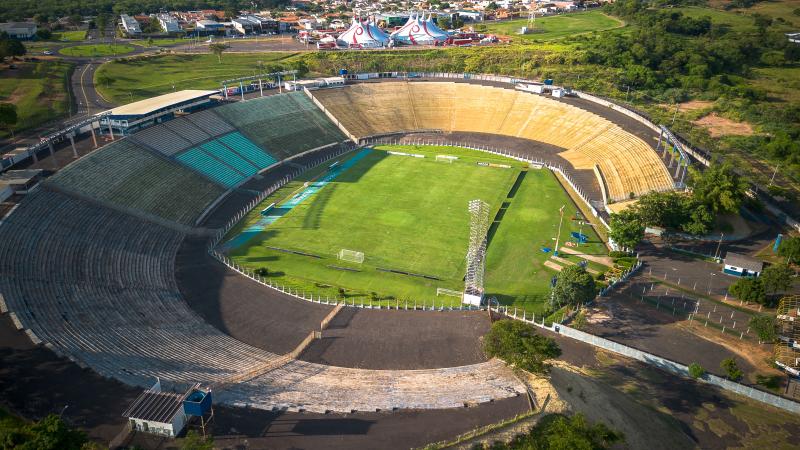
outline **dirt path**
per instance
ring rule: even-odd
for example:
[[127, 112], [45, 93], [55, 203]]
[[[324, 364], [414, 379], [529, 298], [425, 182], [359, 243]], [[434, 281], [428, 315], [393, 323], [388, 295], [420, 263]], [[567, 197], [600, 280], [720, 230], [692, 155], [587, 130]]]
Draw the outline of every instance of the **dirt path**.
[[611, 267], [614, 265], [613, 258], [606, 256], [591, 255], [569, 247], [564, 247], [559, 248], [559, 251], [570, 254], [575, 255], [587, 260], [603, 265]]

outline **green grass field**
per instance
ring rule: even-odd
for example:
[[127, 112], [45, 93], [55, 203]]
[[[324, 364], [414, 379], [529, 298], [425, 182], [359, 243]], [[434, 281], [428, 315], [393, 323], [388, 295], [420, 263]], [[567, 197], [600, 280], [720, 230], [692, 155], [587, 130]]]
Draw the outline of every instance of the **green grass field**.
[[219, 82], [225, 79], [240, 76], [253, 75], [258, 69], [259, 60], [264, 66], [284, 60], [296, 53], [271, 52], [252, 54], [223, 54], [221, 65], [213, 54], [193, 55], [163, 55], [145, 58], [136, 58], [117, 60], [103, 64], [95, 73], [96, 80], [103, 75], [110, 80], [108, 84], [98, 83], [98, 90], [108, 101], [123, 104], [173, 91], [173, 85], [177, 90], [186, 89], [209, 89], [220, 88]]
[[[462, 289], [469, 229], [468, 200], [479, 198], [490, 204], [493, 212], [503, 209], [502, 220], [490, 233], [486, 282], [487, 294], [498, 297], [502, 302], [540, 312], [545, 309], [549, 280], [555, 272], [541, 266], [547, 255], [540, 250], [544, 246], [552, 247], [558, 224], [558, 207], [567, 204], [562, 242], [568, 239], [569, 231], [576, 228], [569, 219], [576, 210], [551, 173], [545, 170], [527, 170], [521, 163], [481, 152], [449, 147], [408, 147], [380, 146], [303, 203], [296, 207], [247, 244], [232, 251], [229, 255], [240, 264], [250, 268], [267, 267], [272, 282], [318, 296], [341, 297], [339, 288], [345, 288], [348, 301], [374, 302], [371, 292], [376, 292], [382, 304], [393, 304], [399, 299], [413, 302], [458, 305], [461, 300], [455, 297], [436, 297], [436, 288]], [[304, 183], [320, 175], [324, 169], [317, 168], [286, 186], [268, 198], [228, 235], [234, 237], [246, 226], [258, 220], [260, 209], [274, 202], [279, 206], [302, 190]], [[365, 252], [364, 264], [346, 263], [338, 260], [335, 255], [343, 248]], [[389, 155], [383, 151], [392, 149], [425, 154], [425, 159]], [[377, 267], [433, 276], [439, 280], [379, 271]], [[585, 248], [598, 253], [604, 252], [598, 238], [584, 229], [593, 242]], [[436, 154], [458, 155], [460, 159], [453, 163], [435, 162]], [[509, 169], [478, 166], [478, 161], [512, 165]], [[318, 258], [271, 249], [267, 246], [311, 254]], [[349, 272], [341, 267], [359, 270]]]
[[598, 11], [585, 12], [543, 17], [537, 17], [535, 23], [535, 33], [523, 35], [519, 34], [520, 27], [527, 26], [527, 19], [512, 20], [486, 24], [487, 32], [510, 36], [515, 39], [545, 41], [559, 39], [589, 32], [602, 31], [623, 27], [624, 23], [618, 19], [606, 15]]
[[79, 30], [75, 31], [68, 31], [54, 32], [51, 39], [53, 41], [58, 41], [77, 42], [85, 40], [87, 34], [86, 30]]
[[58, 51], [65, 56], [82, 57], [101, 57], [127, 54], [134, 51], [134, 46], [123, 44], [118, 44], [114, 45], [110, 44], [97, 44], [95, 45], [81, 45], [70, 47], [66, 47]]
[[[69, 109], [69, 101], [66, 89], [66, 80], [72, 65], [67, 62], [56, 60], [35, 62], [17, 62], [17, 69], [0, 69], [0, 102], [14, 103], [17, 107], [18, 121], [14, 128], [15, 132], [34, 127], [66, 115]], [[0, 136], [7, 136], [7, 130], [0, 128]]]

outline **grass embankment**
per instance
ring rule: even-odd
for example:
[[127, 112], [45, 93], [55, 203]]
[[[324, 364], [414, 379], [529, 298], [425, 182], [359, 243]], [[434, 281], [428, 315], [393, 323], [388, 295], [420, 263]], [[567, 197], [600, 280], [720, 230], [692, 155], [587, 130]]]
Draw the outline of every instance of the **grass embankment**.
[[[0, 70], [0, 102], [14, 103], [17, 107], [18, 121], [12, 130], [16, 132], [35, 127], [67, 115], [69, 111], [69, 99], [67, 93], [67, 80], [72, 64], [63, 61], [51, 60], [35, 62], [17, 62], [17, 69], [4, 68]], [[0, 128], [0, 136], [8, 136], [7, 130]]]
[[[270, 281], [318, 296], [341, 299], [341, 287], [348, 301], [394, 305], [396, 301], [430, 305], [460, 305], [459, 297], [436, 297], [437, 288], [462, 290], [469, 231], [468, 201], [477, 198], [490, 203], [491, 217], [498, 219], [491, 229], [487, 256], [486, 295], [497, 297], [501, 303], [540, 313], [547, 309], [547, 294], [554, 271], [542, 265], [549, 255], [541, 251], [542, 247], [553, 247], [559, 221], [558, 209], [566, 204], [561, 244], [570, 239], [568, 234], [581, 228], [571, 220], [576, 209], [549, 171], [532, 169], [519, 176], [525, 165], [515, 161], [477, 151], [449, 147], [379, 146], [377, 150], [281, 218], [248, 244], [230, 253], [237, 262], [252, 269], [267, 267]], [[259, 205], [229, 236], [233, 236], [258, 220], [261, 209], [274, 202], [279, 207], [303, 189], [306, 182], [316, 179], [325, 169], [317, 168], [289, 184]], [[349, 264], [336, 259], [337, 252], [343, 248], [365, 252], [364, 264]], [[604, 253], [604, 246], [586, 226], [582, 231], [590, 236], [590, 243], [580, 248], [588, 253]], [[425, 159], [388, 155], [382, 151], [391, 149], [427, 155]], [[439, 280], [379, 271], [378, 267], [432, 276]], [[436, 154], [458, 155], [459, 159], [453, 163], [435, 162]], [[479, 161], [512, 165], [508, 168], [478, 166]], [[267, 246], [313, 254], [319, 258], [278, 251]]]
[[[269, 65], [284, 61], [297, 54], [288, 52], [253, 54], [228, 54], [223, 56], [223, 64], [219, 63], [216, 56], [211, 54], [195, 55], [162, 55], [150, 57], [137, 57], [113, 61], [105, 64], [96, 71], [95, 80], [99, 92], [109, 101], [122, 104], [170, 92], [183, 89], [211, 89], [220, 88], [220, 81], [230, 78], [252, 75], [259, 72], [259, 60], [265, 69]], [[98, 80], [108, 80], [99, 84]]]
[[616, 18], [608, 16], [599, 11], [592, 11], [588, 12], [575, 13], [553, 16], [537, 17], [531, 31], [524, 35], [518, 34], [521, 27], [529, 26], [527, 19], [496, 22], [487, 22], [485, 26], [485, 32], [508, 36], [515, 40], [536, 41], [542, 42], [570, 37], [585, 33], [598, 32], [624, 27], [625, 23]]
[[66, 56], [79, 57], [99, 57], [123, 55], [134, 51], [134, 46], [123, 44], [97, 44], [95, 45], [81, 45], [63, 48], [59, 50], [59, 53]]

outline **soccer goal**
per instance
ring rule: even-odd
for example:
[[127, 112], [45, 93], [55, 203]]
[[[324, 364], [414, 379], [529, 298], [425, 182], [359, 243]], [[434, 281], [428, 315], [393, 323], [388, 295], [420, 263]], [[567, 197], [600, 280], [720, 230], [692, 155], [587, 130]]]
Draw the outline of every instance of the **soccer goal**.
[[452, 163], [453, 161], [458, 159], [458, 157], [450, 155], [437, 155], [436, 157], [436, 161], [446, 162], [448, 163]]
[[361, 264], [364, 260], [364, 253], [362, 252], [346, 249], [341, 249], [337, 255], [339, 260], [357, 263]]

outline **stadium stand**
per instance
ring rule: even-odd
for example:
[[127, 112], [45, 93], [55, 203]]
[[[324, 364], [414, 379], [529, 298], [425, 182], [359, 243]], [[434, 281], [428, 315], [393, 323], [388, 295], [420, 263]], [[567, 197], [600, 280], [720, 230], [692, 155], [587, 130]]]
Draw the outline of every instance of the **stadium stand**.
[[[224, 385], [214, 394], [225, 403], [265, 408], [292, 408], [318, 412], [410, 408], [450, 408], [518, 395], [526, 391], [505, 365], [496, 360], [469, 366], [416, 371], [347, 369], [297, 361], [241, 343], [207, 324], [184, 303], [174, 278], [176, 253], [183, 238], [181, 233], [47, 189], [41, 189], [26, 197], [17, 211], [0, 226], [0, 288], [9, 311], [13, 312], [21, 325], [53, 351], [95, 371], [133, 386], [148, 386], [156, 379], [184, 386], [197, 382], [207, 385]], [[227, 384], [233, 379], [242, 380], [237, 384]]]
[[130, 137], [144, 146], [157, 150], [167, 156], [171, 156], [192, 146], [192, 143], [174, 132], [162, 124], [143, 129]]
[[185, 117], [180, 117], [163, 123], [163, 126], [169, 129], [180, 136], [187, 141], [194, 145], [196, 145], [211, 138], [212, 136], [196, 125], [191, 121]]
[[285, 93], [224, 105], [213, 110], [232, 124], [257, 145], [269, 152], [278, 159], [284, 159], [310, 149], [345, 140], [346, 138], [321, 110], [302, 92]]
[[240, 155], [261, 169], [268, 167], [278, 162], [273, 156], [262, 150], [238, 132], [234, 132], [221, 137], [218, 140], [227, 147], [234, 150]]
[[510, 89], [472, 84], [445, 82], [383, 82], [354, 84], [342, 89], [329, 89], [314, 91], [313, 95], [334, 115], [351, 134], [360, 137], [424, 129], [436, 129], [446, 132], [472, 132], [496, 134], [529, 139], [557, 146], [566, 150], [560, 154], [577, 169], [596, 168], [602, 172], [610, 199], [614, 201], [628, 199], [631, 193], [636, 196], [655, 190], [664, 190], [673, 188], [672, 178], [656, 152], [645, 142], [602, 117], [566, 103], [542, 96]]
[[192, 225], [208, 205], [225, 192], [221, 187], [190, 170], [140, 147], [130, 139], [123, 139], [110, 144], [74, 162], [48, 179], [46, 183], [128, 208], [135, 209], [186, 225]]
[[205, 151], [246, 176], [249, 177], [258, 172], [258, 168], [221, 143], [216, 141], [209, 141], [199, 146]]
[[202, 173], [226, 187], [231, 188], [244, 181], [247, 177], [240, 172], [227, 165], [207, 152], [202, 147], [194, 147], [176, 156], [176, 159], [191, 168]]
[[186, 116], [187, 119], [213, 136], [219, 136], [236, 130], [235, 128], [211, 110], [203, 110]]

